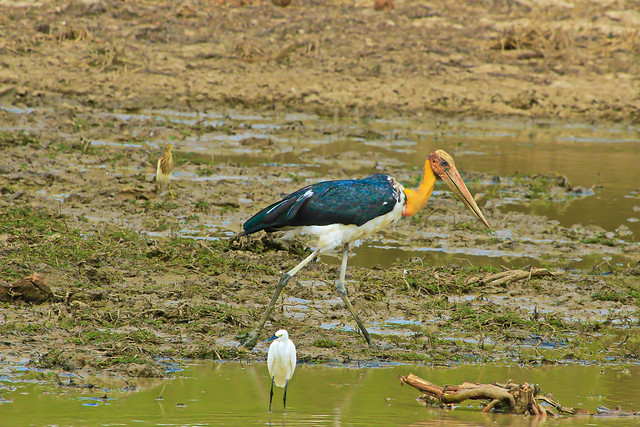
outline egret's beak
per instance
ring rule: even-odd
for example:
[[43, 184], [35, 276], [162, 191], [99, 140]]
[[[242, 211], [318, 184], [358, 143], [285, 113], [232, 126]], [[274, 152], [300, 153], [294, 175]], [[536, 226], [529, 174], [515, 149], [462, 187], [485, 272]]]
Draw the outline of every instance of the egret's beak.
[[274, 340], [280, 338], [276, 335], [273, 336], [267, 340], [266, 341], [266, 342], [270, 342]]
[[479, 207], [468, 190], [455, 166], [450, 166], [449, 168], [444, 170], [439, 176], [465, 205], [471, 210], [475, 217], [480, 221], [488, 228], [490, 228]]

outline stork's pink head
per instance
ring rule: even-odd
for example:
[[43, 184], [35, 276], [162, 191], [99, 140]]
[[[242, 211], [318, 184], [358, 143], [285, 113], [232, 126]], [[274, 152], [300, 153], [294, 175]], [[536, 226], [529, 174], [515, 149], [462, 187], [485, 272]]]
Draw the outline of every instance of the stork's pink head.
[[443, 150], [437, 150], [429, 155], [428, 159], [434, 173], [438, 178], [442, 179], [463, 203], [471, 210], [475, 217], [479, 220], [488, 228], [490, 228], [482, 213], [467, 188], [455, 166], [455, 162], [451, 156]]

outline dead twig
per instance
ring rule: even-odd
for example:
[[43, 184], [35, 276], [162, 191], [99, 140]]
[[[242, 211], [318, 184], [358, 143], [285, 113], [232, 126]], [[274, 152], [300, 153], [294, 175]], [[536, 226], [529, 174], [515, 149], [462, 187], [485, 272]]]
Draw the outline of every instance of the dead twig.
[[532, 268], [529, 270], [508, 270], [482, 277], [474, 276], [468, 279], [466, 283], [467, 285], [476, 284], [481, 284], [497, 286], [505, 285], [517, 281], [525, 279], [529, 280], [534, 277], [542, 277], [547, 276], [556, 277], [557, 272], [553, 272], [545, 268]]

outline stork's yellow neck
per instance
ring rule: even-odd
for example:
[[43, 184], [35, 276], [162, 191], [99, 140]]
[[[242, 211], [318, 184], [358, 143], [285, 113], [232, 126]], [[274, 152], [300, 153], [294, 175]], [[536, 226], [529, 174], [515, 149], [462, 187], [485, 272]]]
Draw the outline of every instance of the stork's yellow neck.
[[433, 192], [434, 185], [436, 181], [436, 177], [432, 169], [428, 160], [425, 162], [424, 173], [420, 185], [414, 189], [404, 189], [406, 197], [406, 203], [402, 215], [405, 216], [411, 216], [417, 214], [420, 210], [424, 208]]

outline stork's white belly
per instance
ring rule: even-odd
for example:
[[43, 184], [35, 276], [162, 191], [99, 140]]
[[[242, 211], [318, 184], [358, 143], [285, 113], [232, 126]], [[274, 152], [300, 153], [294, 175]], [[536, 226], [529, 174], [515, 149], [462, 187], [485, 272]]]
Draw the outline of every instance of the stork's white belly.
[[309, 235], [318, 239], [317, 248], [321, 253], [329, 252], [345, 244], [368, 237], [377, 232], [387, 228], [401, 218], [404, 205], [403, 203], [396, 203], [393, 209], [389, 212], [373, 219], [360, 226], [339, 224], [323, 225], [303, 226], [291, 231], [294, 234]]

